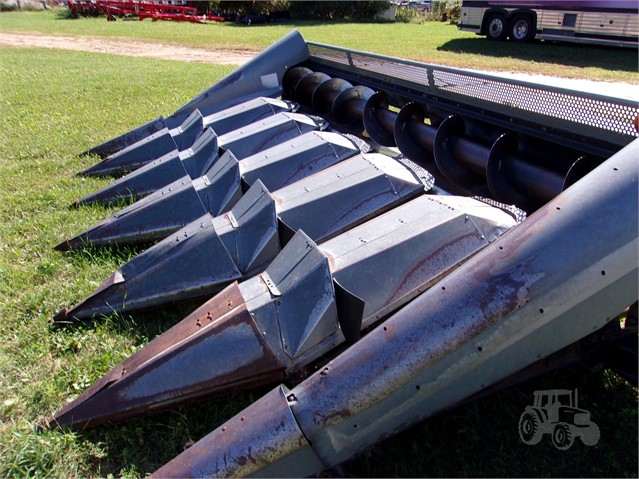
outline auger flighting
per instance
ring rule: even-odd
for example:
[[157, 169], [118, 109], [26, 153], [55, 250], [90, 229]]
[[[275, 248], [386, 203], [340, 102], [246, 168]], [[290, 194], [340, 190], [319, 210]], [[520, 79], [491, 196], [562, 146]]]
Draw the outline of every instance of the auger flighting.
[[[90, 151], [107, 159], [98, 166], [129, 173], [113, 184], [81, 200], [79, 204], [142, 198], [102, 223], [59, 245], [59, 249], [160, 240], [114, 272], [92, 295], [54, 318], [62, 323], [107, 315], [115, 309], [131, 313], [198, 296], [203, 302], [199, 308], [102, 377], [86, 391], [51, 416], [49, 426], [87, 427], [148, 414], [193, 400], [278, 382], [283, 383], [156, 472], [156, 477], [303, 476], [317, 474], [378, 441], [486, 389], [514, 381], [526, 367], [552, 368], [554, 354], [597, 331], [609, 331], [612, 319], [638, 300], [638, 240], [637, 183], [638, 132], [634, 126], [639, 110], [633, 102], [307, 42], [294, 31], [168, 117], [155, 119]], [[307, 378], [302, 373], [311, 365], [319, 370]]]

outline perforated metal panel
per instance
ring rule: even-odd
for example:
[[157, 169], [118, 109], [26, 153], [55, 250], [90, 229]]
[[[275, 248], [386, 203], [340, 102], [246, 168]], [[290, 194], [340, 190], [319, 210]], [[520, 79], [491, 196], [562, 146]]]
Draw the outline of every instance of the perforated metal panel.
[[355, 75], [423, 94], [431, 99], [441, 99], [454, 106], [467, 105], [486, 113], [509, 117], [510, 121], [521, 120], [522, 124], [538, 124], [540, 130], [560, 130], [570, 134], [623, 146], [639, 135], [635, 124], [639, 111], [637, 103], [632, 101], [502, 78], [488, 75], [366, 53], [347, 50], [322, 44], [308, 43], [312, 62], [329, 66]]

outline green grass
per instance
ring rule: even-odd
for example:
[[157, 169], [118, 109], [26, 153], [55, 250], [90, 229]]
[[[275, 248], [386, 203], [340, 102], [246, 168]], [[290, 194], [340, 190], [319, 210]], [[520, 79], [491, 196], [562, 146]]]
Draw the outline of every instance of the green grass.
[[[219, 398], [151, 417], [85, 432], [35, 431], [34, 426], [163, 330], [184, 316], [184, 310], [169, 309], [158, 315], [115, 316], [64, 329], [53, 328], [49, 321], [59, 308], [81, 300], [137, 251], [93, 249], [73, 254], [60, 254], [51, 247], [107, 216], [114, 208], [92, 207], [69, 210], [69, 203], [108, 183], [104, 180], [76, 177], [75, 173], [97, 162], [95, 158], [77, 157], [80, 152], [161, 114], [167, 115], [229, 71], [227, 67], [49, 50], [0, 48], [0, 319], [0, 477], [105, 477], [110, 476], [137, 477], [147, 475], [179, 453], [188, 441], [200, 438], [271, 388]], [[351, 477], [424, 476], [637, 476], [637, 390], [608, 372], [598, 375], [564, 370], [451, 411], [416, 426], [366, 452], [332, 473]], [[603, 434], [599, 445], [590, 449], [579, 444], [561, 454], [545, 440], [538, 446], [523, 446], [517, 435], [517, 420], [535, 389], [579, 387], [581, 405], [591, 411]]]
[[593, 46], [546, 44], [539, 42], [527, 45], [520, 45], [509, 42], [490, 42], [471, 33], [458, 31], [456, 26], [444, 23], [430, 22], [422, 24], [385, 23], [293, 22], [282, 25], [247, 27], [230, 24], [178, 24], [170, 22], [132, 21], [107, 22], [104, 18], [91, 18], [71, 19], [63, 18], [59, 11], [41, 12], [11, 12], [0, 15], [0, 31], [13, 32], [37, 32], [60, 35], [131, 38], [153, 42], [171, 43], [206, 49], [229, 48], [260, 51], [296, 27], [306, 40], [336, 45], [348, 48], [456, 67], [489, 70], [522, 72], [563, 77], [608, 81], [623, 81], [639, 84], [637, 51]]
[[[48, 322], [60, 307], [79, 301], [136, 252], [132, 250], [114, 252], [95, 249], [79, 254], [63, 255], [51, 249], [57, 242], [86, 228], [114, 210], [99, 207], [70, 210], [68, 204], [109, 182], [102, 180], [75, 177], [75, 173], [95, 163], [95, 158], [78, 158], [78, 153], [137, 125], [142, 118], [150, 119], [160, 114], [168, 114], [230, 71], [229, 67], [144, 60], [92, 54], [39, 50], [0, 49], [0, 218], [0, 318], [0, 404], [1, 412], [0, 477], [33, 475], [64, 476], [87, 476], [119, 474], [131, 464], [140, 467], [138, 462], [127, 460], [127, 449], [114, 461], [109, 436], [88, 441], [87, 436], [54, 432], [36, 434], [32, 430], [40, 415], [49, 415], [160, 331], [160, 322], [124, 317], [66, 330], [52, 328]], [[142, 469], [149, 473], [156, 464]]]

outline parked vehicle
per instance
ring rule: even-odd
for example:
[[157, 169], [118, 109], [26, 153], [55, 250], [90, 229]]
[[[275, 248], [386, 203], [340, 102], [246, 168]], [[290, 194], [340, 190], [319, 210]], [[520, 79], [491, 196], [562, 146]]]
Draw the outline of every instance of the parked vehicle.
[[484, 35], [490, 40], [504, 40], [508, 38], [515, 42], [527, 42], [537, 39], [637, 48], [639, 35], [638, 4], [635, 0], [607, 1], [600, 0], [570, 1], [544, 0], [524, 1], [495, 0], [482, 1], [472, 0], [463, 2], [461, 16], [458, 26], [460, 30], [472, 31], [480, 35]]

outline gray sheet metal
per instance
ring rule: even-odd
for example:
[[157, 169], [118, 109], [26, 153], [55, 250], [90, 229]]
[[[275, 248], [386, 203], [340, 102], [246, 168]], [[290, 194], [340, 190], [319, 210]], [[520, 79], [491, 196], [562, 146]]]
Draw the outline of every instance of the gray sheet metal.
[[163, 128], [176, 128], [196, 109], [201, 111], [203, 115], [208, 116], [225, 109], [260, 96], [269, 97], [279, 96], [282, 91], [282, 80], [284, 73], [289, 66], [302, 62], [308, 58], [308, 48], [298, 31], [294, 30], [267, 48], [251, 60], [235, 70], [181, 107], [172, 115], [167, 118], [160, 117], [115, 138], [84, 152], [84, 154], [96, 154], [104, 157], [128, 146]]
[[[639, 195], [636, 159], [639, 154], [639, 140], [630, 145], [534, 214], [518, 227], [494, 242], [386, 321], [315, 374], [285, 394], [299, 426], [323, 464], [312, 461], [292, 467], [286, 458], [275, 459], [288, 467], [285, 476], [317, 475], [325, 467], [338, 464], [370, 445], [460, 401], [541, 358], [572, 343], [604, 325], [620, 311], [637, 300], [638, 272], [637, 202], [628, 200]], [[227, 450], [242, 458], [250, 453], [250, 431], [261, 426], [252, 422], [232, 443], [212, 442], [207, 438], [219, 437], [224, 424], [196, 446], [212, 458], [225, 456]], [[188, 467], [179, 468], [193, 460], [188, 451], [154, 474], [159, 478], [169, 471], [176, 475], [188, 476]], [[209, 469], [206, 476], [219, 477], [226, 473], [222, 469]]]
[[70, 310], [63, 310], [56, 317], [56, 322], [65, 321], [70, 318], [83, 319], [99, 314], [106, 315], [118, 310], [131, 311], [150, 308], [164, 303], [183, 300], [199, 296], [209, 296], [249, 273], [251, 269], [239, 270], [240, 267], [254, 268], [264, 261], [272, 259], [279, 250], [275, 205], [268, 191], [258, 182], [236, 207], [228, 214], [216, 217], [207, 213], [134, 258], [121, 267], [90, 296]]
[[122, 150], [131, 145], [167, 127], [166, 120], [162, 115], [125, 133], [94, 147], [84, 151], [79, 155], [96, 155], [103, 158]]
[[430, 189], [432, 183], [425, 185], [408, 169], [397, 161], [382, 154], [372, 153], [352, 158], [335, 167], [327, 169], [313, 176], [293, 184], [274, 193], [275, 200], [278, 204], [278, 216], [283, 223], [293, 230], [301, 229], [316, 241], [321, 242], [346, 230], [410, 198], [423, 193], [424, 189]]
[[313, 117], [306, 115], [294, 113], [279, 113], [270, 117], [232, 131], [219, 137], [219, 147], [225, 150], [231, 150], [238, 159], [243, 159], [265, 149], [307, 132], [315, 130], [323, 130], [328, 128], [328, 123], [320, 117]]
[[249, 281], [245, 288], [240, 284], [240, 288], [247, 300], [247, 306], [260, 330], [266, 332], [265, 339], [289, 370], [293, 369], [299, 358], [316, 357], [343, 341], [339, 328], [334, 292], [329, 265], [326, 257], [312, 240], [300, 230], [263, 273]]
[[[242, 160], [235, 175], [237, 179], [226, 188], [241, 189], [240, 175], [249, 186], [259, 177], [269, 189], [275, 190], [300, 179], [357, 153], [360, 148], [366, 149], [364, 142], [347, 139], [338, 133], [319, 131], [306, 133], [300, 136], [261, 151]], [[100, 190], [74, 203], [75, 206], [97, 202], [105, 203], [124, 198], [141, 198], [187, 175], [195, 179], [202, 170], [212, 185], [217, 182], [212, 178], [220, 173], [215, 170], [223, 168], [218, 163], [217, 135], [209, 128], [189, 150], [179, 153], [173, 152], [128, 174]], [[233, 197], [232, 193], [217, 192], [222, 197]], [[233, 155], [230, 149], [222, 155]]]
[[170, 117], [165, 120], [170, 128], [180, 123], [194, 110], [198, 109], [206, 116], [221, 110], [258, 96], [273, 97], [279, 96], [282, 91], [282, 78], [287, 68], [304, 61], [308, 58], [308, 47], [298, 30], [293, 30], [258, 54], [251, 60], [224, 77], [210, 88], [193, 99], [179, 109]]
[[193, 186], [196, 190], [208, 212], [215, 216], [227, 211], [241, 198], [243, 193], [242, 189], [239, 163], [231, 151], [227, 150], [220, 158], [203, 176], [192, 182]]
[[[265, 183], [272, 188], [283, 187], [354, 155], [359, 151], [355, 142], [337, 133], [323, 132], [310, 132], [267, 149], [239, 162], [230, 150], [226, 151], [204, 176], [194, 180], [188, 174], [133, 204], [75, 237], [60, 243], [56, 248], [61, 250], [82, 248], [87, 245], [124, 244], [160, 239], [208, 212], [215, 216], [229, 210], [242, 196], [242, 182], [250, 185], [263, 176]], [[147, 178], [157, 180], [179, 170], [181, 163], [177, 158], [171, 157], [159, 160], [129, 175], [116, 184], [119, 191], [141, 182], [139, 171]]]
[[[125, 265], [130, 272], [117, 288], [106, 291], [102, 285], [91, 296], [91, 308], [85, 308], [88, 300], [71, 309], [61, 311], [56, 317], [58, 321], [66, 321], [69, 317], [86, 318], [98, 313], [105, 314], [122, 308], [128, 310], [151, 306], [151, 297], [157, 306], [166, 302], [193, 297], [198, 290], [203, 294], [220, 289], [234, 279], [251, 274], [251, 270], [273, 259], [279, 250], [279, 243], [285, 243], [289, 238], [271, 234], [277, 227], [276, 213], [285, 227], [294, 231], [301, 228], [313, 239], [326, 239], [364, 222], [370, 218], [424, 192], [433, 183], [419, 178], [403, 165], [392, 158], [377, 154], [355, 156], [301, 181], [278, 190], [271, 196], [262, 184], [253, 184], [254, 194], [247, 193], [233, 208], [229, 214], [213, 218], [210, 214], [190, 224], [145, 252], [145, 258], [154, 258], [152, 273], [136, 266], [137, 257]], [[131, 215], [138, 235], [150, 235], [153, 230], [134, 218], [137, 210], [144, 211], [144, 204], [167, 216], [170, 206], [180, 210], [189, 198], [194, 209], [203, 207], [193, 188], [183, 189], [176, 184], [175, 198], [170, 197], [173, 191], [164, 192], [171, 200], [161, 208], [153, 200], [164, 191], [154, 193], [121, 212], [122, 222], [128, 223], [127, 215]], [[215, 247], [224, 260], [217, 264], [208, 286], [203, 285], [207, 278], [206, 268], [196, 260], [202, 245], [211, 242], [205, 257], [215, 258]], [[117, 221], [113, 226], [106, 222], [103, 227], [111, 241], [117, 241]], [[195, 278], [193, 288], [182, 282], [174, 282], [173, 275]], [[86, 238], [82, 235], [72, 240], [73, 244], [62, 243], [59, 247], [79, 247]], [[255, 199], [267, 196], [272, 199], [273, 208], [267, 207]], [[156, 222], [155, 229], [165, 228], [169, 220]], [[173, 214], [171, 222], [179, 221], [184, 214], [183, 210], [181, 215]], [[228, 274], [221, 274], [223, 264], [229, 265]], [[195, 269], [191, 271], [176, 272], [175, 268]], [[135, 286], [133, 290], [126, 289], [129, 282]], [[213, 223], [213, 229], [200, 225]], [[100, 297], [105, 297], [99, 310]], [[146, 282], [148, 290], [143, 289]]]
[[[639, 142], [635, 141], [535, 213], [518, 227], [489, 246], [411, 303], [288, 394], [294, 401], [289, 403], [299, 425], [318, 455], [327, 466], [338, 464], [370, 445], [456, 403], [541, 358], [570, 344], [599, 328], [630, 304], [637, 300], [638, 254], [637, 201], [627, 201], [639, 195], [636, 159], [639, 154]], [[208, 450], [211, 455], [221, 455], [227, 446], [237, 454], [247, 450], [244, 442], [239, 438], [234, 444]], [[299, 471], [290, 469], [289, 476], [309, 471], [302, 466]]]
[[216, 230], [227, 250], [233, 259], [237, 267], [242, 273], [247, 275], [271, 261], [276, 256], [280, 249], [276, 216], [276, 205], [273, 198], [265, 186], [258, 180], [232, 209], [224, 215], [226, 221]]
[[[358, 146], [354, 141], [336, 133], [321, 131], [312, 131], [250, 156], [240, 161], [236, 160], [231, 150], [227, 150], [220, 161], [216, 163], [206, 175], [206, 188], [199, 191], [204, 203], [212, 214], [225, 212], [232, 207], [242, 194], [243, 183], [250, 186], [259, 179], [271, 192], [282, 188], [353, 156], [359, 152]], [[223, 161], [229, 153], [232, 157]], [[216, 198], [208, 198], [211, 194]]]
[[265, 97], [258, 97], [239, 104], [211, 114], [204, 117], [203, 122], [205, 127], [212, 127], [218, 135], [222, 135], [246, 125], [253, 123], [278, 113], [288, 111], [296, 111], [300, 106], [296, 103], [280, 99]]
[[[510, 214], [475, 200], [455, 197], [441, 198], [422, 196], [343, 234], [319, 247], [301, 229], [262, 273], [222, 292], [120, 365], [108, 375], [112, 380], [102, 380], [52, 418], [58, 425], [79, 426], [95, 425], [106, 420], [124, 419], [147, 411], [168, 408], [198, 397], [211, 396], [238, 389], [249, 389], [266, 381], [301, 373], [300, 369], [330, 352], [347, 339], [348, 329], [356, 327], [358, 332], [404, 304], [517, 223]], [[268, 244], [275, 239], [273, 210], [270, 224], [255, 214], [253, 219], [244, 217], [256, 209], [253, 205], [269, 209], [275, 207], [272, 199], [258, 181], [242, 200], [251, 198], [251, 207], [244, 212], [234, 211], [238, 219], [215, 218], [213, 227], [236, 264], [242, 264], [241, 251], [247, 251], [255, 257], [269, 250]], [[357, 295], [364, 308], [358, 311], [343, 307], [343, 295]], [[241, 223], [258, 220], [262, 228], [251, 227], [249, 236], [243, 240]], [[157, 376], [180, 370], [179, 389], [175, 380], [158, 381]], [[247, 313], [228, 313], [240, 304]], [[209, 357], [203, 367], [195, 358]], [[246, 240], [261, 243], [247, 249]], [[254, 357], [262, 358], [258, 367]]]
[[74, 237], [59, 243], [55, 248], [59, 250], [79, 249], [92, 245], [127, 244], [146, 242], [163, 238], [206, 213], [208, 213], [190, 178], [186, 176], [176, 181], [130, 205]]
[[[259, 146], [269, 142], [269, 146], [278, 141], [272, 137], [284, 139], [292, 135], [293, 125], [286, 126], [284, 117], [277, 117], [294, 109], [297, 104], [282, 101], [281, 105], [267, 102], [260, 98], [237, 105], [236, 109], [225, 110], [218, 117], [210, 116], [207, 124], [198, 109], [193, 111], [178, 128], [170, 130], [166, 128], [149, 136], [106, 158], [99, 163], [82, 172], [83, 175], [97, 175], [120, 174], [135, 170], [171, 152], [185, 152], [181, 159], [185, 162], [185, 167], [193, 178], [204, 173], [200, 164], [190, 165], [193, 161], [191, 149], [195, 149], [194, 144], [206, 129], [210, 128], [219, 136], [225, 131], [224, 135], [231, 135], [231, 139], [236, 139], [227, 128], [231, 127], [240, 128], [250, 124], [256, 125], [246, 130], [248, 135], [256, 135], [249, 143], [257, 141]], [[257, 152], [260, 148], [251, 151], [240, 138], [239, 143], [243, 147], [235, 146], [239, 154], [243, 154], [247, 151]], [[297, 116], [292, 120], [304, 123], [309, 123], [305, 117]], [[228, 143], [229, 139], [223, 139], [220, 143]], [[219, 129], [215, 121], [221, 121]], [[265, 130], [273, 129], [271, 133]], [[269, 117], [276, 117], [272, 121]]]
[[180, 151], [187, 148], [199, 137], [204, 128], [202, 114], [195, 109], [176, 130], [180, 132], [180, 136], [174, 137], [167, 127], [151, 135], [104, 159], [97, 164], [81, 172], [80, 175], [91, 176], [96, 176], [120, 174], [132, 171], [161, 157], [173, 151]]
[[336, 132], [322, 131], [313, 131], [300, 136], [292, 140], [246, 158], [240, 161], [240, 169], [243, 180], [250, 185], [258, 178], [272, 191], [279, 189], [335, 164], [360, 152], [366, 153], [366, 145], [355, 139], [347, 137]]
[[[119, 310], [138, 310], [152, 307], [163, 301], [169, 302], [202, 295], [211, 295], [242, 276], [215, 230], [214, 222], [210, 215], [206, 215], [135, 257], [120, 268], [89, 296], [69, 310], [65, 308], [55, 316], [54, 321], [63, 322], [73, 318], [89, 318], [96, 315], [107, 315]], [[160, 273], [161, 271], [169, 272], [168, 276]]]
[[[240, 104], [208, 117], [204, 119], [199, 110], [194, 110], [184, 121], [180, 126], [172, 129], [165, 128], [149, 136], [106, 158], [99, 163], [82, 172], [83, 175], [96, 175], [119, 174], [124, 172], [133, 171], [170, 153], [178, 153], [185, 152], [182, 158], [189, 173], [194, 177], [202, 174], [203, 170], [196, 165], [190, 166], [192, 153], [191, 149], [197, 149], [195, 145], [204, 130], [211, 128], [217, 135], [228, 134], [232, 131], [250, 124], [265, 121], [265, 125], [274, 125], [268, 122], [269, 117], [294, 110], [298, 106], [294, 103], [280, 100], [272, 100], [260, 97]], [[280, 130], [284, 127], [279, 125]]]
[[364, 301], [363, 327], [367, 327], [424, 291], [459, 264], [517, 224], [515, 219], [506, 212], [473, 199], [453, 196], [441, 197], [428, 195], [417, 198], [390, 211], [323, 244], [320, 249], [329, 259], [334, 279], [347, 290]]
[[205, 171], [218, 159], [218, 151], [217, 136], [211, 128], [207, 128], [191, 147], [181, 152], [174, 150], [148, 164], [141, 167], [120, 178], [113, 183], [75, 202], [74, 207], [82, 204], [101, 203], [107, 203], [119, 200], [143, 197], [177, 180], [197, 177], [196, 172]]

